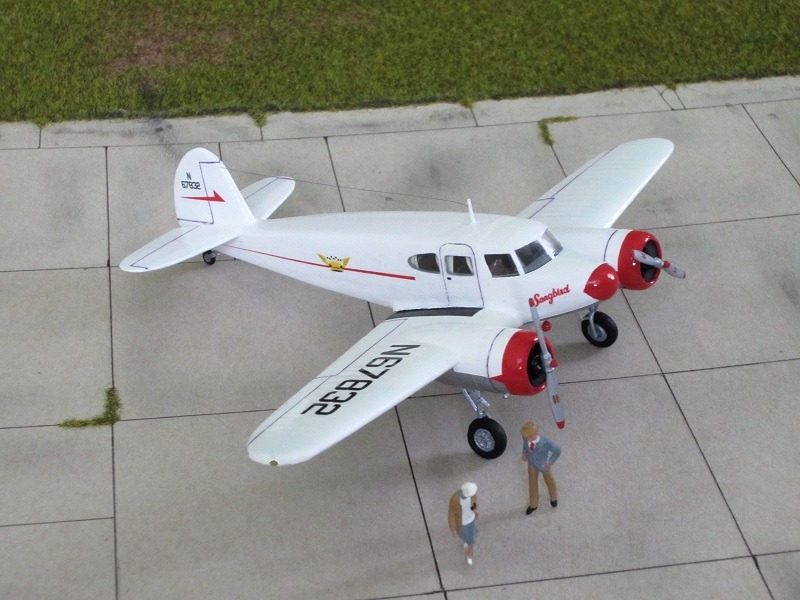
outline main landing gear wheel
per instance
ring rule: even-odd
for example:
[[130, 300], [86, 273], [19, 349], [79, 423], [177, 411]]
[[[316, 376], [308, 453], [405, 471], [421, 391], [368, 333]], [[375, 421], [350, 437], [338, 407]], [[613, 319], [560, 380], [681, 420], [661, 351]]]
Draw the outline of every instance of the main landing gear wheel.
[[213, 265], [216, 261], [218, 254], [217, 252], [210, 250], [203, 252], [202, 257], [204, 261], [207, 265]]
[[589, 317], [581, 321], [581, 329], [584, 336], [590, 344], [602, 348], [611, 346], [617, 340], [618, 334], [618, 328], [613, 319], [604, 313], [598, 311], [594, 313], [594, 333], [592, 330]]
[[488, 417], [483, 417], [473, 420], [468, 429], [468, 437], [469, 445], [476, 454], [486, 459], [495, 459], [502, 455], [506, 448], [507, 444], [507, 437], [505, 431], [499, 423]]

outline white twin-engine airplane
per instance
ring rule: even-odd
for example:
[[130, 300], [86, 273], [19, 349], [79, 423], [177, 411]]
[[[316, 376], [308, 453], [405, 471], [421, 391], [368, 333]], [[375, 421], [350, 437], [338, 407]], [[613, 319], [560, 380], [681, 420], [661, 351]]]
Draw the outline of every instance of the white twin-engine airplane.
[[650, 232], [609, 228], [673, 152], [673, 143], [663, 139], [643, 139], [619, 145], [588, 162], [515, 217], [484, 214], [442, 212], [338, 213], [275, 219], [267, 219], [291, 194], [296, 183], [290, 178], [270, 177], [240, 190], [219, 158], [201, 147], [188, 152], [181, 161], [174, 180], [174, 200], [179, 226], [123, 259], [120, 268], [130, 272], [146, 272], [173, 265], [202, 253], [207, 264], [213, 264], [219, 252], [326, 289], [393, 308], [394, 312], [265, 420], [247, 442], [250, 459], [263, 464], [286, 465], [308, 460], [359, 429], [436, 379], [460, 387], [478, 418], [469, 426], [468, 441], [474, 452], [485, 458], [497, 458], [507, 447], [504, 429], [487, 415], [488, 404], [480, 390], [528, 397], [546, 389], [558, 428], [565, 426], [552, 347], [542, 332], [550, 329], [546, 318], [580, 310], [583, 335], [595, 346], [608, 347], [618, 338], [615, 322], [596, 308], [620, 288], [644, 290], [655, 284], [661, 270], [683, 279], [685, 271], [663, 259], [660, 243]]

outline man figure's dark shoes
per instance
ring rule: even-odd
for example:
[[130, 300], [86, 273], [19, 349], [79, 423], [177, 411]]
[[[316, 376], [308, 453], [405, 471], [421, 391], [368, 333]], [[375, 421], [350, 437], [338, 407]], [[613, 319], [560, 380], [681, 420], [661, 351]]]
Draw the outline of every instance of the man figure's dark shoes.
[[556, 500], [551, 500], [550, 503], [551, 507], [556, 508], [558, 504], [558, 501]]
[[538, 509], [536, 508], [538, 507], [528, 507], [526, 511], [526, 516], [531, 514]]

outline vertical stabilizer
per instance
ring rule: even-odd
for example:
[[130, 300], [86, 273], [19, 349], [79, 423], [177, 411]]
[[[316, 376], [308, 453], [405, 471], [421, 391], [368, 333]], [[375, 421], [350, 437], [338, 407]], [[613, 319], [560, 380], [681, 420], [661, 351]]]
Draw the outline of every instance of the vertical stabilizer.
[[215, 154], [203, 148], [195, 148], [184, 156], [177, 169], [174, 182], [174, 199], [177, 218], [180, 225], [201, 224], [212, 224], [226, 226], [238, 226], [255, 220], [242, 195], [226, 167]]

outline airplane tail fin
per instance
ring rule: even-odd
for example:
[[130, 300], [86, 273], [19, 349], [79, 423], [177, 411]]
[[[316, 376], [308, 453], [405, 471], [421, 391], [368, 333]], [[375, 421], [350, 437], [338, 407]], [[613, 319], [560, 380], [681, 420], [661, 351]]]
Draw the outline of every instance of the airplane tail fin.
[[202, 224], [229, 227], [236, 227], [253, 222], [255, 218], [226, 167], [216, 155], [203, 148], [196, 148], [186, 153], [176, 171], [174, 182], [174, 198], [176, 215], [180, 225]]
[[123, 271], [140, 272], [164, 268], [194, 257], [238, 237], [245, 226], [257, 221], [227, 169], [216, 155], [204, 148], [195, 148], [187, 153], [179, 163], [174, 180], [174, 203], [179, 226], [127, 256], [119, 265]]

